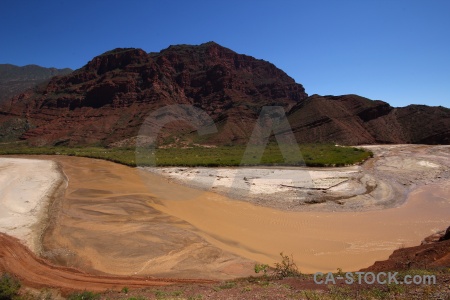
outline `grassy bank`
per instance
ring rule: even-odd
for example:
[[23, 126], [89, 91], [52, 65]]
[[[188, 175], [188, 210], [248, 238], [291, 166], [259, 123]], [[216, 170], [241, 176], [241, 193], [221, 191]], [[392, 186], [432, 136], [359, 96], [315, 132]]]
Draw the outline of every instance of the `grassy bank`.
[[211, 148], [198, 147], [186, 148], [160, 148], [152, 150], [146, 149], [86, 147], [80, 148], [58, 147], [30, 147], [23, 144], [1, 144], [0, 155], [24, 154], [33, 155], [65, 155], [104, 159], [130, 166], [143, 165], [172, 166], [207, 166], [211, 167], [249, 165], [303, 165], [319, 167], [351, 165], [361, 163], [373, 155], [370, 151], [352, 147], [343, 147], [327, 144], [316, 144], [300, 145], [301, 157], [289, 154], [286, 162], [277, 144], [272, 144], [267, 146], [260, 160], [258, 154], [258, 149], [251, 149], [246, 152], [246, 159], [242, 160], [247, 147], [241, 146], [226, 146]]

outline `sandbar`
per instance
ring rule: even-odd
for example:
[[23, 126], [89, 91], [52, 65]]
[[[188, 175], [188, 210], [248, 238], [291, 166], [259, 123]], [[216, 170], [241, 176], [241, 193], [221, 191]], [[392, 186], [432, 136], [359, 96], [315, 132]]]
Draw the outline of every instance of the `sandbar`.
[[0, 157], [0, 231], [6, 233], [19, 239], [27, 246], [36, 253], [40, 253], [40, 241], [41, 235], [45, 227], [45, 220], [47, 217], [47, 210], [53, 195], [60, 186], [64, 184], [64, 177], [55, 162], [47, 160], [43, 160]]

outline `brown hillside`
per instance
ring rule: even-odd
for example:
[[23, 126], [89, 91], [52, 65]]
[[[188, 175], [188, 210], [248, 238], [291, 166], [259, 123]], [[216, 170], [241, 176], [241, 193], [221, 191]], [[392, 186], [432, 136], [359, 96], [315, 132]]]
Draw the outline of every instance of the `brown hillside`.
[[412, 105], [401, 108], [394, 108], [382, 101], [374, 101], [355, 95], [331, 96], [323, 96], [313, 95], [292, 108], [289, 114], [290, 123], [299, 142], [331, 142], [345, 144], [404, 143], [450, 144], [450, 109], [442, 107], [430, 107], [422, 105]]

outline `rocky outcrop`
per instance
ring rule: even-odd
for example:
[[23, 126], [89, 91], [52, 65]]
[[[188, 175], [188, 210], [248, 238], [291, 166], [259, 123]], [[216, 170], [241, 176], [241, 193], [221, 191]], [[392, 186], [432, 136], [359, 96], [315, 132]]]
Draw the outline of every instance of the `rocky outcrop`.
[[440, 238], [439, 241], [443, 241], [450, 240], [450, 225], [445, 232]]
[[22, 139], [36, 145], [132, 145], [146, 116], [159, 108], [173, 104], [188, 104], [202, 109], [212, 118], [218, 129], [218, 133], [199, 137], [190, 124], [179, 122], [167, 125], [159, 136], [159, 143], [170, 143], [174, 141], [205, 144], [243, 144], [247, 142], [263, 106], [283, 106], [298, 142], [331, 142], [343, 144], [402, 143], [450, 143], [450, 110], [442, 107], [411, 106], [404, 108], [394, 108], [382, 101], [374, 101], [355, 95], [331, 96], [307, 95], [303, 87], [271, 63], [238, 53], [212, 42], [197, 46], [183, 45], [172, 46], [157, 53], [147, 53], [141, 49], [123, 48], [112, 50], [94, 58], [82, 68], [66, 76], [56, 77], [34, 89], [7, 100], [0, 107], [0, 140], [7, 141]]

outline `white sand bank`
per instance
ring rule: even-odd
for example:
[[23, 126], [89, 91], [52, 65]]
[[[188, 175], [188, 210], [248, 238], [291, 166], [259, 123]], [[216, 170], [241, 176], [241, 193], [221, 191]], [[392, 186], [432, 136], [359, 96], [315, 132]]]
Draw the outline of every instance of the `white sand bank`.
[[41, 221], [46, 216], [46, 212], [51, 196], [63, 180], [55, 162], [49, 161], [29, 159], [7, 158], [0, 157], [0, 231], [20, 239], [26, 245], [35, 252], [39, 250], [39, 240], [43, 225]]
[[148, 168], [143, 169], [163, 176], [178, 183], [203, 190], [213, 191], [231, 198], [247, 201], [256, 204], [279, 209], [293, 211], [359, 211], [390, 208], [399, 206], [405, 201], [408, 193], [423, 185], [433, 184], [450, 179], [450, 146], [404, 145], [371, 145], [362, 147], [369, 149], [375, 153], [375, 158], [368, 160], [364, 165], [335, 168], [271, 167], [199, 168], [164, 167]]
[[263, 194], [271, 194], [279, 192], [289, 191], [293, 188], [318, 189], [327, 189], [340, 184], [346, 181], [353, 175], [361, 171], [359, 166], [336, 169], [325, 169], [319, 170], [311, 168], [266, 168], [262, 167], [256, 168], [181, 168], [177, 167], [159, 168], [147, 169], [175, 180], [187, 182], [190, 181], [192, 185], [204, 188], [211, 187], [221, 187], [233, 189], [247, 189], [249, 193], [254, 195]]

